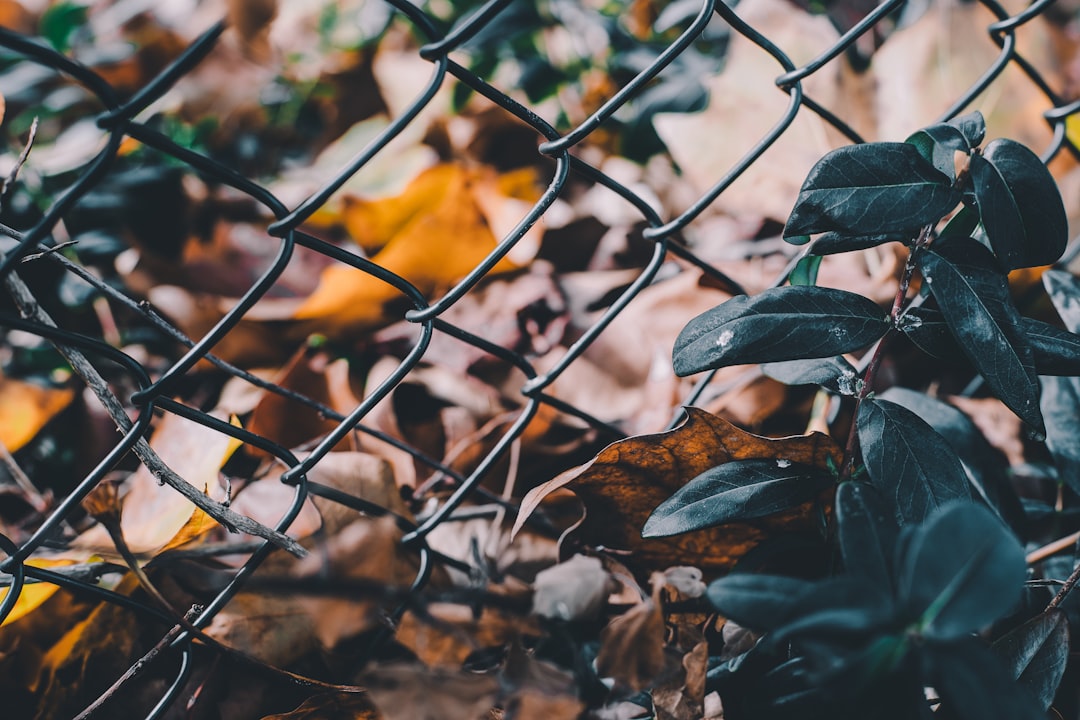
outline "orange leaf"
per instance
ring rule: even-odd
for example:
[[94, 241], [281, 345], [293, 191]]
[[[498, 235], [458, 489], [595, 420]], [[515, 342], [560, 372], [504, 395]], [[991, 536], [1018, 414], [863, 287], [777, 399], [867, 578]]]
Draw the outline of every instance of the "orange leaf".
[[806, 529], [812, 526], [811, 503], [775, 515], [743, 523], [734, 523], [667, 538], [643, 539], [639, 531], [655, 508], [690, 480], [708, 469], [733, 460], [781, 458], [826, 469], [829, 460], [839, 465], [843, 453], [831, 438], [820, 433], [775, 439], [754, 435], [702, 410], [687, 407], [688, 419], [682, 426], [664, 433], [636, 436], [611, 444], [587, 465], [571, 470], [530, 491], [525, 497], [514, 530], [515, 534], [543, 499], [564, 486], [576, 493], [586, 507], [586, 516], [574, 531], [585, 541], [630, 551], [635, 564], [645, 569], [661, 570], [672, 565], [691, 565], [714, 571], [730, 568], [736, 560], [769, 535], [783, 529]]
[[0, 376], [0, 440], [10, 452], [15, 452], [30, 442], [51, 419], [70, 404], [75, 394], [71, 389], [57, 389]]
[[[472, 171], [456, 165], [442, 164], [426, 170], [412, 181], [401, 196], [375, 201], [354, 201], [345, 211], [345, 225], [363, 247], [380, 248], [372, 261], [409, 281], [427, 296], [466, 275], [495, 248], [497, 240], [525, 214], [528, 202], [508, 196], [498, 176], [490, 171]], [[385, 305], [403, 298], [397, 290], [365, 272], [344, 264], [324, 269], [315, 292], [292, 314], [294, 319], [319, 323], [313, 329], [333, 337], [342, 337], [377, 326], [386, 318]], [[514, 261], [506, 257], [493, 268], [493, 272], [508, 272], [530, 259], [540, 233], [539, 227], [520, 242]]]

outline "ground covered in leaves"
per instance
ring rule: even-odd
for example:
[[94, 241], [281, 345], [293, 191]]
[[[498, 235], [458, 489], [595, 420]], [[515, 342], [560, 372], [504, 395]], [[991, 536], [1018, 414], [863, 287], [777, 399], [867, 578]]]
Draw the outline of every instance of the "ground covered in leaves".
[[[0, 629], [0, 692], [13, 717], [144, 717], [176, 679], [178, 656], [165, 646], [183, 633], [192, 645], [182, 691], [163, 718], [517, 718], [721, 718], [722, 700], [708, 673], [752, 647], [758, 636], [718, 615], [704, 599], [706, 583], [736, 567], [813, 577], [822, 574], [823, 521], [832, 513], [830, 491], [810, 487], [798, 507], [757, 519], [668, 537], [641, 536], [652, 512], [694, 476], [729, 461], [754, 459], [835, 469], [852, 420], [844, 397], [783, 383], [755, 364], [723, 368], [702, 384], [674, 373], [671, 348], [688, 320], [740, 292], [755, 294], [783, 279], [797, 251], [778, 236], [808, 170], [823, 153], [847, 141], [815, 115], [803, 111], [782, 138], [683, 231], [677, 242], [697, 260], [657, 250], [640, 210], [584, 173], [571, 173], [546, 211], [476, 285], [447, 305], [429, 345], [402, 289], [331, 254], [298, 245], [274, 285], [177, 385], [173, 400], [268, 441], [260, 447], [173, 411], [157, 412], [147, 437], [150, 454], [214, 504], [198, 509], [140, 455], [126, 457], [83, 504], [70, 509], [26, 564], [109, 589], [147, 612], [45, 582], [26, 584]], [[157, 132], [262, 184], [291, 209], [321, 188], [409, 108], [433, 78], [417, 33], [385, 4], [372, 2], [24, 3], [0, 0], [0, 27], [37, 37], [95, 70], [124, 98], [138, 91], [221, 16], [232, 23], [208, 56], [138, 117]], [[50, 244], [62, 246], [19, 265], [22, 286], [60, 326], [101, 338], [136, 359], [155, 380], [213, 327], [277, 260], [280, 243], [266, 233], [273, 215], [250, 197], [128, 136], [108, 173], [55, 225]], [[404, 278], [428, 301], [438, 300], [483, 262], [545, 196], [560, 168], [539, 153], [537, 132], [463, 85], [446, 79], [406, 128], [308, 216], [302, 231]], [[651, 203], [663, 219], [680, 215], [748, 151], [789, 102], [774, 86], [776, 62], [718, 20], [632, 103], [574, 148], [574, 153]], [[681, 32], [699, 9], [684, 2], [561, 2], [509, 9], [455, 57], [565, 132], [582, 122]], [[116, 420], [72, 361], [39, 336], [8, 328], [0, 345], [0, 533], [20, 547], [117, 443]], [[939, 115], [998, 55], [982, 29], [995, 19], [979, 4], [938, 2], [885, 22], [807, 83], [807, 91], [869, 139], [901, 140]], [[16, 235], [34, 224], [106, 142], [92, 95], [55, 71], [0, 54], [4, 188], [0, 221]], [[928, 363], [909, 343], [896, 343], [883, 360], [879, 383], [930, 392], [967, 414], [989, 441], [983, 455], [1021, 495], [1033, 524], [1029, 562], [1046, 579], [1068, 576], [1079, 502], [1058, 476], [1045, 445], [1028, 437], [1009, 409], [978, 386], [962, 357]], [[742, 0], [737, 12], [802, 63], [824, 50], [872, 6], [839, 1], [817, 16], [783, 0]], [[977, 101], [993, 137], [1012, 137], [1038, 149], [1050, 142], [1045, 99], [1020, 72], [1009, 72]], [[816, 283], [859, 293], [888, 308], [905, 255], [887, 244], [823, 260]], [[1065, 10], [1025, 29], [1021, 49], [1065, 96], [1080, 84], [1076, 20]], [[1031, 313], [1053, 319], [1036, 269], [1012, 273], [1013, 294]], [[474, 475], [480, 485], [418, 544], [401, 542]], [[1050, 165], [1071, 214], [1080, 209], [1080, 170], [1064, 152]], [[94, 358], [105, 387], [134, 415], [132, 376]], [[280, 448], [296, 462], [319, 453], [306, 478], [321, 490], [300, 498]], [[189, 622], [238, 576], [240, 590], [199, 629]], [[258, 548], [288, 514], [293, 553]], [[229, 532], [207, 511], [222, 507], [255, 522], [247, 532]], [[427, 8], [449, 24], [474, 6], [450, 1]], [[359, 406], [390, 385], [350, 432], [332, 435]], [[24, 296], [9, 286], [2, 310], [27, 312]], [[551, 379], [539, 396], [522, 391], [536, 374]], [[420, 362], [402, 366], [423, 340]], [[149, 652], [150, 662], [119, 682]]]

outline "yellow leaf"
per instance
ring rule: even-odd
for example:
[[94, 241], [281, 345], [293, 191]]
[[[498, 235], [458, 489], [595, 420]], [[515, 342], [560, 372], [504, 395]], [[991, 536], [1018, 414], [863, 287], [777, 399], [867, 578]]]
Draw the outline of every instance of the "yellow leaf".
[[[398, 197], [372, 201], [354, 200], [344, 211], [344, 225], [364, 248], [379, 249], [371, 261], [409, 281], [426, 295], [447, 287], [467, 274], [495, 248], [498, 240], [526, 214], [529, 205], [520, 175], [504, 181], [491, 170], [471, 170], [455, 165], [442, 164], [426, 170], [416, 177]], [[400, 292], [365, 272], [345, 265], [334, 265], [322, 273], [318, 287], [294, 313], [293, 319], [318, 323], [305, 329], [337, 338], [375, 327], [384, 321], [386, 304], [403, 299]], [[513, 259], [505, 258], [493, 268], [493, 272], [507, 272], [529, 261], [537, 246], [540, 230], [538, 226], [520, 242]]]
[[[15, 606], [0, 625], [8, 625], [27, 615], [40, 606], [58, 590], [59, 586], [49, 582], [31, 583], [27, 582], [23, 587]], [[76, 563], [75, 559], [52, 559], [32, 558], [26, 561], [27, 565], [40, 568], [51, 568], [71, 565]], [[6, 598], [9, 588], [0, 589], [0, 603]]]
[[45, 425], [57, 414], [69, 405], [75, 395], [71, 389], [56, 389], [0, 376], [0, 441], [13, 453], [29, 443]]

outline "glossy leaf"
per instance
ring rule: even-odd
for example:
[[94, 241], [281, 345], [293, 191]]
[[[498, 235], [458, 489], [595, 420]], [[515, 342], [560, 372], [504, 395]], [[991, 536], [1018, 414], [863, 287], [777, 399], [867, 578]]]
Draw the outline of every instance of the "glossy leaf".
[[937, 690], [950, 717], [966, 720], [986, 720], [990, 718], [1007, 718], [1011, 720], [1046, 720], [1046, 715], [1035, 700], [1010, 677], [1007, 669], [999, 658], [977, 638], [964, 638], [956, 642], [928, 645], [925, 651], [925, 663], [927, 682]]
[[819, 255], [811, 254], [800, 259], [790, 273], [788, 280], [791, 286], [812, 286], [816, 284], [818, 272], [823, 258]]
[[794, 507], [813, 498], [832, 481], [830, 474], [813, 466], [793, 463], [785, 459], [756, 459], [730, 462], [711, 469], [692, 479], [671, 497], [659, 505], [645, 523], [642, 532], [642, 537], [665, 537], [735, 521], [761, 517]]
[[836, 232], [827, 232], [818, 237], [814, 242], [810, 251], [814, 255], [824, 256], [875, 247], [890, 242], [898, 241], [903, 242], [911, 239], [911, 233], [870, 234], [866, 235], [847, 235]]
[[906, 142], [916, 147], [922, 157], [933, 164], [938, 170], [947, 175], [952, 176], [955, 171], [954, 152], [968, 152], [967, 142], [964, 136], [957, 128], [943, 124], [928, 127], [919, 131], [907, 138]]
[[1021, 319], [1021, 325], [1031, 345], [1034, 355], [1036, 370], [1039, 375], [1060, 375], [1065, 376], [1080, 375], [1080, 336], [1047, 323], [1025, 317]]
[[919, 523], [933, 510], [953, 500], [970, 498], [967, 476], [959, 458], [942, 436], [916, 414], [901, 406], [886, 400], [868, 398], [861, 403], [857, 419], [857, 432], [864, 462], [872, 482], [893, 506], [896, 517], [902, 523]]
[[761, 369], [764, 374], [787, 385], [819, 385], [837, 394], [852, 396], [857, 393], [861, 382], [854, 367], [840, 355], [834, 357], [803, 360], [795, 360], [762, 364]]
[[856, 578], [848, 576], [837, 576], [820, 581], [800, 596], [800, 603], [796, 614], [775, 631], [777, 641], [792, 641], [800, 638], [817, 639], [827, 643], [835, 643], [840, 638], [864, 635], [891, 623], [895, 616], [894, 601], [888, 587], [866, 582], [864, 578]]
[[989, 443], [975, 424], [965, 413], [950, 404], [922, 393], [902, 387], [893, 387], [880, 394], [879, 398], [893, 402], [910, 410], [928, 423], [949, 445], [957, 454], [967, 473], [969, 481], [981, 498], [1013, 526], [1018, 526], [1023, 521], [1023, 513], [1004, 466]]
[[1013, 140], [997, 139], [988, 144], [982, 154], [971, 156], [970, 171], [982, 223], [995, 254], [1008, 269], [1052, 264], [1061, 257], [1068, 239], [1067, 218], [1057, 185], [1043, 163], [1031, 150]]
[[[1032, 349], [1036, 371], [1040, 375], [1080, 375], [1080, 336], [1044, 322], [1020, 316], [1019, 323]], [[922, 350], [933, 357], [944, 359], [953, 359], [963, 354], [961, 347], [953, 336], [943, 315], [939, 310], [922, 307], [915, 307], [909, 309], [900, 319], [897, 325], [899, 330]]]
[[893, 511], [875, 487], [863, 482], [843, 482], [838, 489], [834, 508], [841, 552], [847, 573], [864, 578], [877, 587], [892, 588], [894, 548], [898, 531]]
[[1074, 333], [1080, 333], [1080, 281], [1070, 273], [1060, 270], [1047, 270], [1042, 277], [1044, 285], [1056, 310], [1067, 328]]
[[815, 586], [813, 582], [784, 576], [757, 574], [733, 573], [715, 581], [708, 586], [706, 596], [709, 601], [721, 614], [743, 626], [758, 631], [768, 631], [780, 626], [799, 608], [801, 597]]
[[938, 251], [926, 251], [918, 255], [919, 266], [954, 336], [994, 393], [1023, 420], [1041, 433], [1044, 427], [1038, 406], [1039, 391], [1032, 349], [1020, 325], [1020, 317], [1011, 299], [1007, 280], [988, 250], [975, 240], [955, 240]]
[[973, 236], [979, 226], [979, 213], [972, 208], [964, 206], [948, 222], [942, 230], [935, 242], [939, 247], [953, 239], [960, 238], [966, 239]]
[[1046, 376], [1041, 378], [1042, 388], [1041, 407], [1046, 423], [1046, 444], [1053, 458], [1061, 480], [1075, 491], [1080, 492], [1080, 378], [1068, 377]]
[[856, 235], [908, 232], [937, 221], [960, 202], [960, 192], [952, 187], [950, 179], [922, 157], [914, 146], [906, 143], [870, 143], [843, 147], [828, 153], [811, 170], [802, 187], [784, 231], [784, 237], [827, 231]]
[[1069, 629], [1065, 613], [1055, 608], [1038, 615], [1007, 633], [994, 642], [993, 648], [1004, 661], [1012, 676], [1040, 702], [1044, 710], [1049, 708], [1060, 684], [1068, 661], [1070, 648]]
[[674, 346], [673, 358], [675, 373], [682, 376], [723, 366], [833, 356], [861, 348], [880, 338], [890, 327], [886, 312], [864, 296], [836, 289], [807, 286], [772, 288], [754, 296], [737, 296], [691, 320], [679, 335]]
[[965, 501], [949, 504], [931, 515], [923, 525], [914, 529], [898, 560], [898, 579], [900, 595], [905, 612], [914, 619], [919, 630], [925, 637], [943, 640], [959, 638], [982, 628], [1008, 613], [1020, 599], [1026, 574], [1025, 551], [1010, 531], [983, 506]]

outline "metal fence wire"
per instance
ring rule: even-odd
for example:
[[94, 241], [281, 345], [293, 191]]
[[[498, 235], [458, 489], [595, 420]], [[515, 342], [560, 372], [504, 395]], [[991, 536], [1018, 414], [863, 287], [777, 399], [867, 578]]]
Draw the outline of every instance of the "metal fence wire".
[[[501, 41], [489, 32], [518, 3], [496, 0], [464, 9], [451, 25], [406, 0], [385, 0], [387, 9], [426, 42], [417, 52], [431, 67], [429, 84], [381, 133], [305, 200], [290, 206], [246, 175], [178, 142], [139, 116], [203, 63], [227, 30], [224, 20], [214, 25], [134, 92], [122, 92], [94, 70], [36, 38], [0, 27], [0, 42], [9, 63], [64, 76], [93, 95], [105, 110], [93, 119], [107, 138], [104, 149], [47, 195], [46, 209], [27, 226], [0, 228], [11, 241], [0, 265], [0, 274], [17, 305], [0, 316], [3, 332], [31, 333], [57, 345], [80, 377], [109, 378], [94, 389], [121, 431], [111, 451], [65, 492], [21, 539], [0, 536], [9, 589], [0, 606], [4, 618], [34, 583], [55, 583], [80, 598], [100, 599], [173, 630], [154, 665], [166, 677], [157, 703], [144, 712], [152, 719], [177, 711], [196, 665], [198, 638], [155, 603], [100, 585], [95, 577], [27, 562], [39, 551], [61, 545], [69, 527], [83, 522], [81, 502], [119, 468], [132, 468], [132, 454], [147, 462], [144, 443], [154, 422], [174, 413], [272, 456], [288, 467], [279, 480], [294, 490], [293, 503], [270, 530], [243, 525], [243, 517], [228, 514], [227, 521], [258, 537], [258, 543], [190, 618], [190, 625], [205, 629], [280, 546], [292, 547], [287, 535], [306, 498], [314, 496], [371, 515], [385, 515], [390, 509], [311, 480], [310, 475], [337, 445], [355, 433], [367, 434], [414, 456], [419, 479], [443, 490], [411, 522], [401, 519], [402, 542], [421, 558], [413, 589], [420, 592], [440, 563], [470, 573], [482, 570], [472, 563], [449, 559], [427, 542], [432, 532], [471, 504], [499, 505], [511, 517], [517, 505], [482, 486], [537, 415], [546, 412], [576, 417], [602, 444], [625, 436], [627, 427], [558, 397], [550, 388], [596, 342], [642, 291], [676, 268], [696, 265], [733, 293], [740, 285], [712, 265], [689, 240], [700, 217], [790, 128], [797, 115], [812, 113], [854, 143], [863, 141], [840, 107], [827, 108], [804, 91], [804, 81], [838, 63], [855, 63], [860, 49], [909, 5], [903, 0], [888, 0], [848, 24], [840, 39], [811, 61], [797, 66], [778, 44], [740, 17], [740, 8], [712, 0], [695, 0], [679, 35], [573, 128], [560, 133], [556, 121], [514, 99], [523, 94], [470, 71], [462, 55], [479, 36], [491, 48]], [[122, 145], [131, 139], [169, 159], [173, 165], [249, 197], [273, 215], [260, 242], [276, 249], [272, 261], [233, 306], [200, 337], [185, 338], [138, 297], [99, 282], [97, 288], [117, 312], [138, 316], [165, 338], [187, 344], [187, 352], [163, 368], [122, 352], [95, 330], [93, 334], [51, 320], [43, 309], [51, 303], [20, 290], [16, 279], [33, 263], [47, 262], [92, 283], [94, 275], [52, 249], [61, 239], [56, 228], [107, 179]], [[417, 118], [442, 86], [457, 81], [536, 133], [519, 152], [538, 152], [548, 164], [551, 179], [545, 190], [488, 255], [439, 297], [429, 297], [394, 272], [311, 231], [306, 224], [352, 177], [361, 175]], [[614, 116], [647, 93], [651, 83], [707, 33], [744, 36], [775, 60], [774, 86], [757, 88], [761, 94], [781, 93], [787, 96], [787, 109], [778, 117], [757, 117], [761, 135], [731, 167], [715, 167], [714, 184], [676, 215], [665, 218], [653, 197], [606, 174], [581, 149], [586, 140], [610, 128]], [[406, 306], [399, 316], [415, 328], [395, 367], [348, 412], [338, 412], [297, 390], [284, 388], [212, 355], [289, 267], [301, 247], [368, 274], [396, 289]], [[453, 309], [471, 296], [576, 181], [608, 189], [638, 215], [645, 260], [558, 360], [539, 368], [529, 351], [501, 345], [452, 321]], [[461, 344], [523, 373], [519, 403], [492, 432], [482, 454], [464, 472], [368, 422], [372, 409], [435, 358], [432, 348], [434, 338]], [[210, 363], [222, 377], [233, 377], [307, 405], [332, 422], [332, 429], [302, 453], [203, 411], [198, 400], [180, 401]], [[996, 86], [1006, 72], [1017, 73], [1047, 100], [1052, 143], [1037, 150], [1048, 163], [1062, 152], [1079, 156], [1067, 136], [1067, 118], [1080, 110], [1080, 102], [1055, 89], [1018, 50], [1017, 38], [1029, 23], [1051, 12], [1054, 0], [1039, 0], [1012, 15], [994, 0], [977, 0], [996, 21], [968, 32], [988, 35], [999, 50], [978, 81], [957, 98], [942, 119], [966, 112], [981, 93]], [[693, 405], [713, 380], [712, 375], [697, 382], [681, 404]], [[154, 467], [158, 477], [170, 478], [168, 468]]]

